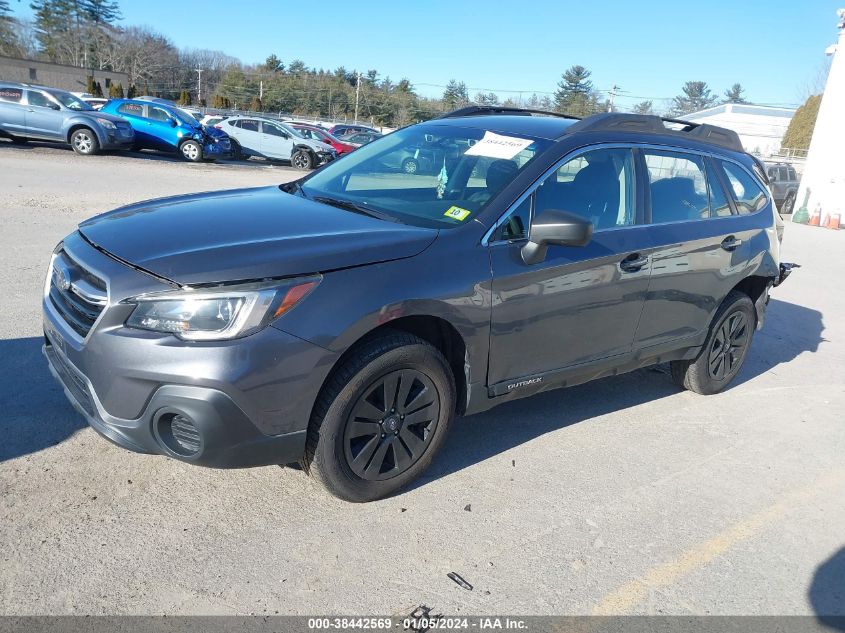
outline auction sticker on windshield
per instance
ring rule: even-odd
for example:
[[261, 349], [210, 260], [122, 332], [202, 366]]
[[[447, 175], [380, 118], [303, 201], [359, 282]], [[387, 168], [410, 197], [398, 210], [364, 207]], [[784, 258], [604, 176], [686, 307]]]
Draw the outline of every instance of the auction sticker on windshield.
[[489, 131], [485, 131], [484, 137], [465, 152], [465, 155], [472, 156], [481, 156], [502, 159], [512, 159], [521, 151], [533, 143], [533, 140], [525, 139], [497, 134]]
[[460, 221], [463, 221], [470, 215], [471, 211], [457, 206], [451, 206], [444, 214], [444, 216]]

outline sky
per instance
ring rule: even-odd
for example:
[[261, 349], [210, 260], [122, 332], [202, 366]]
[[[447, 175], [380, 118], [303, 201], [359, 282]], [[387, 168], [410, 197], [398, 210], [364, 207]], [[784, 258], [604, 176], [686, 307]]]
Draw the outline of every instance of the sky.
[[[377, 0], [352, 3], [338, 0], [315, 2], [206, 0], [202, 2], [162, 0], [120, 0], [124, 25], [146, 25], [168, 36], [178, 47], [219, 49], [248, 63], [260, 63], [273, 52], [285, 63], [300, 58], [310, 67], [332, 69], [341, 66], [363, 72], [373, 68], [395, 81], [407, 76], [420, 94], [439, 97], [450, 78], [465, 82], [472, 96], [479, 90], [496, 92], [502, 98], [553, 92], [562, 72], [575, 63], [591, 69], [594, 87], [605, 92], [618, 85], [617, 105], [624, 107], [649, 98], [659, 108], [663, 100], [678, 94], [685, 81], [703, 80], [719, 95], [737, 81], [746, 89], [746, 98], [754, 103], [796, 106], [805, 99], [825, 67], [825, 48], [837, 40], [836, 10], [845, 0], [704, 0], [682, 3], [646, 0], [524, 0], [518, 3], [501, 0]], [[11, 0], [11, 7], [24, 17], [30, 15], [26, 0]]]

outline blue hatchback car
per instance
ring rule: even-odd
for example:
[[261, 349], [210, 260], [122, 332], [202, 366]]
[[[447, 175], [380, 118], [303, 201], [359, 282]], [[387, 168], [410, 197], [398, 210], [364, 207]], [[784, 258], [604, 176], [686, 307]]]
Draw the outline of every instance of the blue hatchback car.
[[231, 153], [229, 138], [218, 138], [207, 132], [201, 124], [192, 117], [175, 107], [162, 103], [139, 100], [117, 99], [108, 102], [100, 111], [120, 116], [128, 120], [135, 133], [135, 149], [153, 149], [179, 153], [188, 160], [196, 162], [221, 158]]

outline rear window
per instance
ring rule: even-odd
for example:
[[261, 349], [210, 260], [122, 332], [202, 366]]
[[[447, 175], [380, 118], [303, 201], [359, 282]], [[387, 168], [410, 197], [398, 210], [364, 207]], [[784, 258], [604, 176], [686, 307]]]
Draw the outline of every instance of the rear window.
[[22, 101], [22, 95], [23, 91], [18, 88], [4, 87], [0, 87], [0, 101], [11, 102], [15, 103]]

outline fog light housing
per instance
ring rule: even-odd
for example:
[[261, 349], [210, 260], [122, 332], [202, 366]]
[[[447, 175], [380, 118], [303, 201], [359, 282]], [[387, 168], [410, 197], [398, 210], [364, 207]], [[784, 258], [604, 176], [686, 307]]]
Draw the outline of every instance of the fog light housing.
[[188, 416], [180, 413], [166, 413], [158, 418], [157, 427], [157, 434], [161, 442], [172, 452], [180, 456], [189, 457], [196, 455], [202, 446], [202, 436], [198, 428]]

